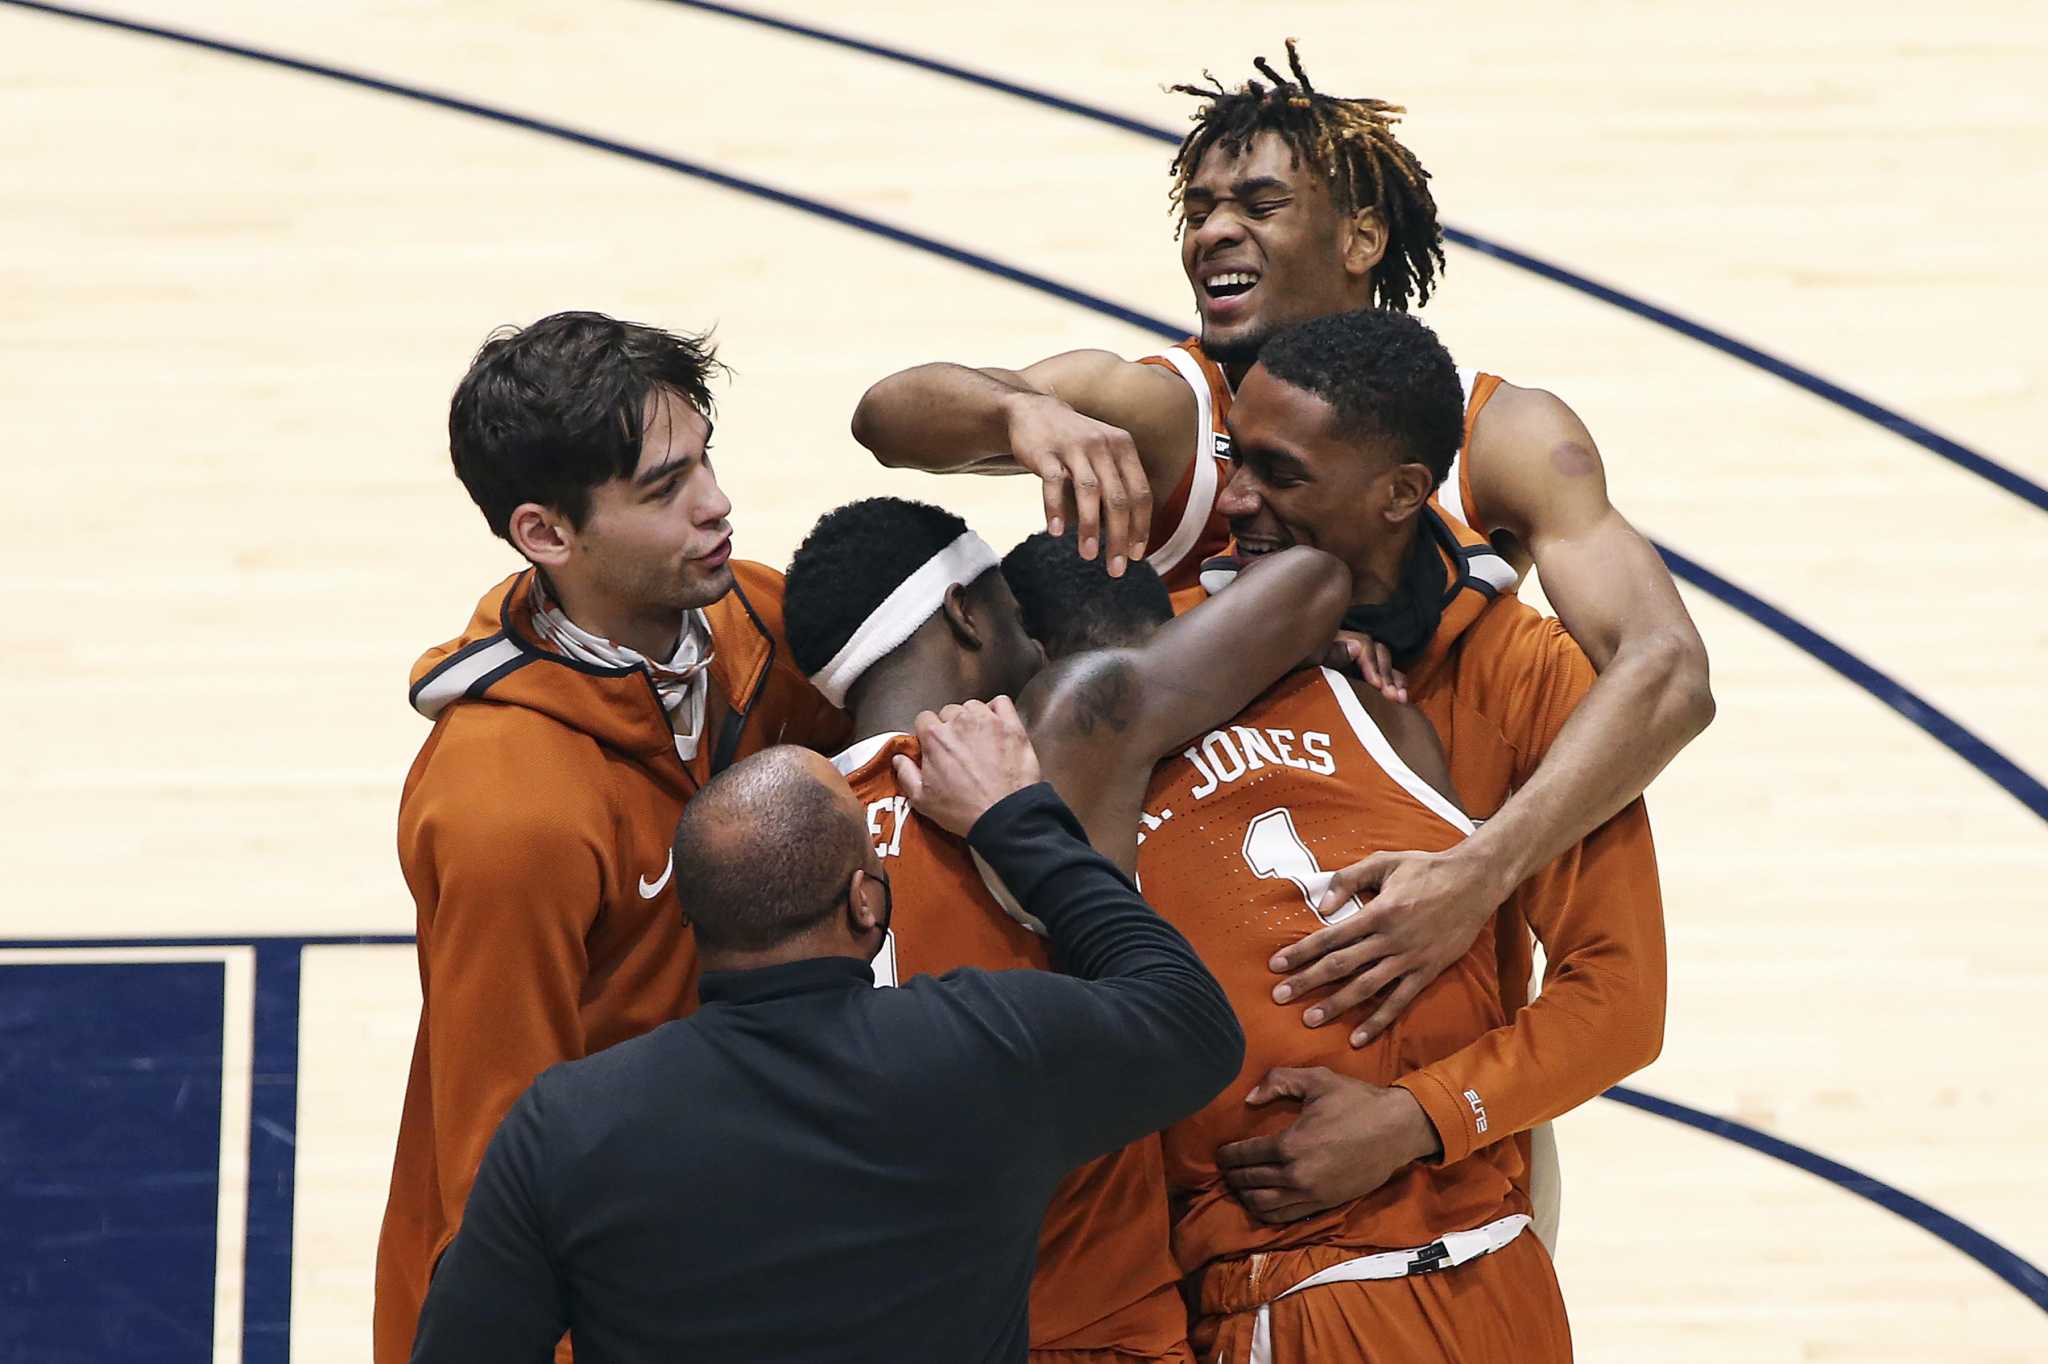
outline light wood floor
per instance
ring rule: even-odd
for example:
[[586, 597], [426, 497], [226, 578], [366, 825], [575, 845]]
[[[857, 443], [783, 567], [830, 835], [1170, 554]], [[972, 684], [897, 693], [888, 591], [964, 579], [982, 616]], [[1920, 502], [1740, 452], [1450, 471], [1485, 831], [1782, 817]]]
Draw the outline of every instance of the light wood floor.
[[[779, 565], [818, 512], [877, 490], [945, 497], [999, 544], [1033, 528], [1032, 491], [997, 479], [938, 484], [876, 470], [845, 436], [853, 401], [875, 376], [923, 358], [1018, 363], [1073, 345], [1150, 350], [1147, 333], [942, 259], [643, 163], [311, 76], [0, 4], [0, 434], [11, 495], [0, 812], [9, 866], [0, 938], [408, 932], [413, 916], [392, 856], [396, 788], [425, 727], [404, 705], [405, 670], [510, 565], [446, 467], [446, 395], [488, 328], [574, 305], [718, 333], [738, 376], [722, 399], [719, 453], [743, 554]], [[1324, 88], [1401, 99], [1448, 221], [1670, 308], [1861, 392], [2026, 475], [2048, 482], [2040, 220], [2048, 202], [2048, 10], [2009, 0], [1882, 12], [1850, 4], [1395, 6], [1045, 3], [1008, 10], [893, 0], [852, 7], [789, 2], [781, 12], [1179, 128], [1186, 103], [1159, 88], [1210, 69], [1233, 82], [1292, 33]], [[1653, 789], [1671, 927], [1670, 1040], [1640, 1087], [1808, 1146], [1923, 1197], [2037, 1264], [2048, 1263], [2048, 1074], [2037, 1038], [2048, 979], [2048, 832], [2039, 816], [1907, 721], [1744, 615], [1688, 592], [1713, 654], [1720, 720]], [[1165, 205], [1167, 146], [932, 74], [655, 0], [135, 4], [121, 14], [505, 107], [828, 201], [1173, 320], [1190, 316]], [[1431, 320], [1460, 359], [1565, 396], [1602, 442], [1620, 504], [1648, 531], [1878, 667], [2037, 776], [2047, 774], [2048, 514], [1868, 422], [1664, 328], [1471, 251], [1456, 249]], [[1562, 1124], [1567, 1200], [1560, 1266], [1583, 1360], [2030, 1360], [2048, 1357], [2048, 1319], [1974, 1262], [1892, 1214], [1728, 1142], [1607, 1102]], [[417, 995], [407, 949], [365, 947], [308, 954], [294, 1304], [300, 1360], [361, 1358], [371, 1252]]]

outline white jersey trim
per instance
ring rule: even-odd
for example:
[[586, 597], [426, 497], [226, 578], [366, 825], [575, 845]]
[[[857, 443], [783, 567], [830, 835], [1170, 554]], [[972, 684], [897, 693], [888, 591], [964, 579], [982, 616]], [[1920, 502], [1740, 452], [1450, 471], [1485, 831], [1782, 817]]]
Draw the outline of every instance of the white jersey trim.
[[842, 775], [850, 775], [871, 761], [891, 740], [907, 736], [899, 732], [886, 732], [858, 741], [829, 760]]
[[1465, 813], [1411, 769], [1401, 758], [1365, 709], [1345, 677], [1324, 667], [1321, 672], [1358, 740], [1377, 764], [1414, 798], [1453, 827], [1469, 837], [1477, 827]]
[[1165, 543], [1158, 546], [1144, 557], [1162, 577], [1173, 570], [1195, 546], [1216, 502], [1218, 478], [1214, 452], [1213, 404], [1207, 379], [1198, 362], [1185, 350], [1173, 346], [1153, 357], [1168, 361], [1193, 391], [1197, 405], [1198, 432], [1195, 444], [1192, 483], [1186, 506], [1176, 527]]
[[[1462, 499], [1461, 465], [1464, 452], [1462, 439], [1459, 450], [1455, 453], [1446, 478], [1436, 493], [1438, 503], [1444, 511], [1469, 529], [1473, 529]], [[1463, 394], [1463, 413], [1469, 414], [1478, 376], [1478, 370], [1460, 367], [1457, 371]]]

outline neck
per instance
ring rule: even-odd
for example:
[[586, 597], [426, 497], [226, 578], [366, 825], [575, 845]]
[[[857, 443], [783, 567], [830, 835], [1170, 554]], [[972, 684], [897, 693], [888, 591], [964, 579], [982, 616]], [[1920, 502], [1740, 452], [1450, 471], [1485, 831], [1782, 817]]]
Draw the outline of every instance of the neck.
[[763, 969], [821, 957], [847, 957], [865, 962], [871, 959], [872, 952], [862, 949], [842, 932], [836, 923], [826, 923], [766, 948], [746, 950], [700, 946], [699, 959], [703, 971], [742, 971]]
[[849, 698], [854, 738], [862, 739], [885, 733], [912, 733], [916, 716], [925, 711], [937, 712], [946, 705], [975, 698], [975, 691], [957, 667], [927, 656], [915, 635], [911, 641], [870, 668], [856, 684]]
[[551, 575], [548, 587], [564, 614], [581, 629], [631, 649], [653, 662], [667, 662], [675, 653], [684, 625], [684, 614], [671, 608], [640, 610], [600, 598], [597, 594], [574, 588]]
[[1352, 606], [1381, 606], [1392, 600], [1401, 592], [1401, 572], [1415, 544], [1414, 523], [1409, 521], [1409, 534], [1367, 552], [1363, 562], [1352, 565]]
[[1380, 605], [1392, 600], [1400, 592], [1405, 568], [1419, 532], [1419, 523], [1411, 518], [1406, 524], [1405, 532], [1370, 548], [1363, 560], [1351, 565], [1354, 583], [1353, 606]]

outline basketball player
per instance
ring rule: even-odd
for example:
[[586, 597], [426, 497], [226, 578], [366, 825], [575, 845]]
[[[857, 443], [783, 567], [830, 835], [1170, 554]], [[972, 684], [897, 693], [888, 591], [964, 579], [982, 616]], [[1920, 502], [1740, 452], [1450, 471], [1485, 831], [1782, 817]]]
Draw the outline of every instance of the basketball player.
[[[1539, 1363], [1570, 1358], [1569, 1328], [1546, 1248], [1533, 1233], [1524, 1133], [1653, 1060], [1662, 1036], [1664, 961], [1656, 868], [1642, 805], [1637, 801], [1519, 889], [1504, 911], [1518, 931], [1482, 937], [1367, 1049], [1279, 1022], [1266, 1003], [1270, 954], [1303, 932], [1360, 913], [1359, 899], [1325, 870], [1394, 847], [1447, 851], [1475, 827], [1452, 792], [1480, 791], [1483, 810], [1536, 761], [1593, 679], [1589, 664], [1552, 621], [1484, 585], [1486, 550], [1449, 541], [1425, 499], [1456, 448], [1458, 391], [1452, 366], [1420, 324], [1379, 312], [1317, 321], [1271, 342], [1231, 419], [1247, 469], [1344, 480], [1366, 517], [1314, 526], [1372, 593], [1445, 605], [1423, 615], [1433, 637], [1411, 680], [1420, 707], [1398, 706], [1327, 669], [1292, 675], [1160, 766], [1145, 797], [1138, 865], [1149, 901], [1186, 934], [1231, 996], [1247, 1033], [1247, 1063], [1234, 1086], [1164, 1135], [1177, 1261], [1193, 1276], [1194, 1343], [1204, 1361], [1374, 1360]], [[1008, 555], [1003, 568], [1028, 622], [1073, 615], [1085, 622], [1085, 637], [1050, 635], [1050, 651], [1140, 641], [1166, 615], [1041, 536]], [[1294, 509], [1282, 498], [1255, 507], [1231, 502], [1240, 544], [1267, 552], [1290, 532]], [[1503, 1003], [1527, 977], [1527, 954], [1496, 952], [1528, 925], [1547, 950], [1546, 993], [1518, 1012]], [[1316, 1165], [1341, 1174], [1349, 1194], [1333, 1202]], [[1435, 735], [1450, 737], [1448, 767]]]
[[[1156, 762], [1191, 734], [1232, 715], [1275, 678], [1327, 644], [1349, 593], [1348, 577], [1331, 556], [1305, 549], [1276, 556], [1217, 601], [1190, 612], [1137, 649], [1091, 654], [1041, 676], [1042, 653], [1026, 634], [992, 552], [953, 514], [922, 504], [878, 497], [839, 508], [822, 519], [799, 548], [788, 571], [788, 624], [793, 656], [826, 696], [848, 709], [857, 741], [834, 759], [861, 800], [890, 881], [894, 919], [875, 965], [879, 984], [970, 966], [992, 969], [1049, 966], [1043, 942], [1006, 910], [960, 840], [914, 814], [919, 731], [944, 705], [1016, 693], [1048, 780], [1071, 802], [1086, 799], [1108, 773], [1122, 773], [1140, 789]], [[1031, 1297], [1031, 1356], [1041, 1364], [1086, 1360], [1186, 1360], [1186, 1315], [1170, 1253], [1160, 1147], [1149, 1139], [1078, 1169], [1061, 1185], [1046, 1216]], [[1122, 866], [1133, 863], [1137, 813], [1135, 801], [1124, 818]], [[1234, 659], [1227, 670], [1209, 662], [1220, 654]]]
[[[1444, 257], [1429, 176], [1393, 132], [1397, 106], [1314, 90], [1290, 42], [1291, 79], [1258, 61], [1264, 77], [1237, 88], [1179, 86], [1204, 102], [1172, 165], [1183, 265], [1202, 319], [1201, 336], [1134, 364], [1102, 351], [1067, 352], [1016, 371], [933, 364], [899, 373], [873, 386], [854, 414], [853, 433], [885, 464], [943, 472], [1025, 470], [1042, 478], [1048, 531], [1076, 517], [1084, 556], [1106, 555], [1112, 575], [1142, 556], [1178, 589], [1227, 538], [1218, 500], [1232, 476], [1228, 419], [1240, 384], [1268, 336], [1290, 323], [1367, 306], [1399, 311], [1427, 302]], [[1363, 1046], [1464, 950], [1512, 888], [1629, 803], [1713, 717], [1704, 648], [1657, 553], [1609, 502], [1600, 454], [1576, 414], [1550, 394], [1467, 373], [1462, 447], [1437, 493], [1441, 511], [1488, 537], [1519, 573], [1534, 565], [1559, 616], [1600, 677], [1545, 762], [1477, 834], [1450, 851], [1392, 850], [1370, 869], [1377, 891], [1367, 911], [1274, 956], [1288, 998], [1352, 974], [1374, 958], [1392, 963], [1393, 981], [1351, 1036]], [[1412, 667], [1429, 640], [1409, 623], [1366, 610], [1356, 620], [1398, 667]], [[1346, 985], [1316, 1008], [1323, 1023], [1346, 1017], [1367, 995]], [[1366, 654], [1367, 674], [1398, 698], [1401, 684]]]
[[482, 1153], [503, 1114], [541, 1071], [673, 1020], [694, 1003], [695, 952], [671, 883], [670, 843], [683, 805], [701, 784], [738, 758], [780, 742], [837, 748], [845, 722], [790, 665], [780, 626], [781, 575], [731, 556], [730, 507], [710, 463], [712, 351], [704, 341], [587, 313], [562, 313], [487, 340], [456, 390], [449, 419], [454, 470], [490, 525], [529, 565], [487, 592], [462, 635], [427, 652], [412, 671], [411, 703], [434, 724], [405, 782], [399, 818], [400, 865], [416, 902], [423, 1005], [378, 1253], [374, 1345], [376, 1364], [400, 1364], [409, 1357], [429, 1277], [455, 1232]]

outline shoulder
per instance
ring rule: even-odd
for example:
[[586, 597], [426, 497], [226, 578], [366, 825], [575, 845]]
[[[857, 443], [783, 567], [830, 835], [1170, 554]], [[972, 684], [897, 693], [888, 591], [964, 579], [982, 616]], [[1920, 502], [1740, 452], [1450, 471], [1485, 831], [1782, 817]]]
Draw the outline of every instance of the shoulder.
[[1564, 401], [1551, 392], [1502, 382], [1475, 419], [1465, 459], [1475, 498], [1490, 519], [1525, 539], [1543, 532], [1559, 519], [1605, 511], [1607, 502], [1604, 465], [1596, 443], [1582, 420]]
[[1138, 718], [1142, 708], [1142, 655], [1136, 649], [1094, 649], [1048, 665], [1026, 689], [1020, 704], [1035, 740], [1073, 737], [1092, 738], [1126, 729]]
[[554, 848], [599, 837], [608, 820], [608, 780], [604, 753], [590, 736], [534, 710], [512, 705], [467, 702], [444, 711], [409, 775], [400, 804], [401, 836], [488, 843], [509, 854], [520, 847]]

